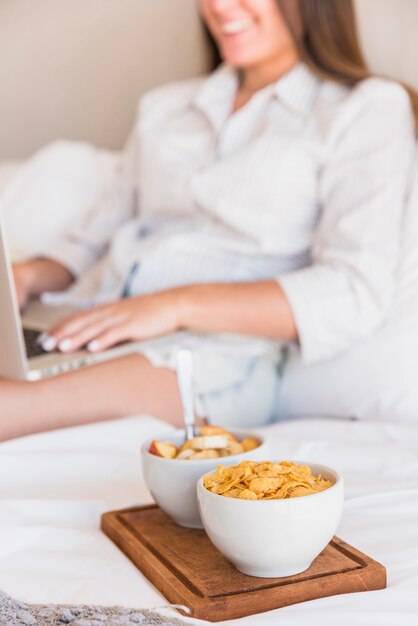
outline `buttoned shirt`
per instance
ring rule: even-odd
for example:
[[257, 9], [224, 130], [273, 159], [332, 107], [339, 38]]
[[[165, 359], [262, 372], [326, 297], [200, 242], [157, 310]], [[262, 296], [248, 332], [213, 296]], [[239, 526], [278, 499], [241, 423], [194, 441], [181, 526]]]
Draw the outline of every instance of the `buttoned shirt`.
[[[278, 81], [260, 90], [239, 110], [232, 112], [239, 79], [235, 70], [225, 64], [208, 77], [162, 86], [145, 95], [139, 103], [137, 118], [125, 151], [121, 155], [116, 178], [107, 185], [101, 202], [62, 240], [45, 252], [68, 267], [79, 279], [61, 300], [89, 304], [126, 295], [144, 294], [172, 287], [194, 283], [278, 280], [288, 299], [296, 321], [303, 358], [308, 363], [328, 358], [346, 349], [381, 325], [389, 309], [395, 286], [401, 228], [408, 177], [414, 153], [414, 130], [411, 106], [406, 90], [391, 81], [371, 77], [352, 88], [319, 78], [301, 62]], [[272, 346], [271, 342], [253, 339], [250, 346]]]

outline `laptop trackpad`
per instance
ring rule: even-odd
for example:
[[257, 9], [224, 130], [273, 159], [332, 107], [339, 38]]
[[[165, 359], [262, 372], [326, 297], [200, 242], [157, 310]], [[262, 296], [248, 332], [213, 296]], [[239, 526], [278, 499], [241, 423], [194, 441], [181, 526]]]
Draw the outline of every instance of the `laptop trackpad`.
[[71, 315], [78, 310], [69, 306], [53, 306], [44, 304], [38, 301], [33, 301], [28, 306], [22, 315], [22, 323], [25, 328], [43, 331], [50, 328], [60, 320]]

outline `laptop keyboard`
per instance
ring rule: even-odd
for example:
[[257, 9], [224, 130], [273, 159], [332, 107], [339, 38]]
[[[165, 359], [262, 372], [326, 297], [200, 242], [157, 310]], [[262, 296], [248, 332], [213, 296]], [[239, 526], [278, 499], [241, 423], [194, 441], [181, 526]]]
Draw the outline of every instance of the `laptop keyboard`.
[[43, 349], [37, 342], [37, 340], [41, 333], [40, 331], [24, 328], [23, 331], [26, 350], [28, 358], [30, 358], [42, 355], [47, 353]]

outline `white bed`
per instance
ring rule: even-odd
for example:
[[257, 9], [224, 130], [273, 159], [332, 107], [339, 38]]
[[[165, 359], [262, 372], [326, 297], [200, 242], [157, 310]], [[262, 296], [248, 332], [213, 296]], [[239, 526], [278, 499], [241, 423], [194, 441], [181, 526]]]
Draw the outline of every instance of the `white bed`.
[[[0, 68], [7, 79], [0, 109], [1, 158], [28, 156], [37, 148], [58, 137], [89, 139], [104, 147], [119, 148], [132, 120], [137, 94], [155, 82], [195, 74], [208, 64], [204, 51], [191, 55], [201, 34], [195, 12], [195, 0], [125, 0], [39, 0], [31, 7], [23, 0], [0, 0]], [[100, 514], [104, 511], [151, 501], [141, 477], [139, 446], [145, 438], [166, 428], [162, 423], [144, 416], [23, 438], [0, 445], [0, 589], [24, 600], [39, 602], [120, 604], [133, 607], [156, 607], [166, 602], [99, 529]], [[241, 625], [322, 626], [415, 626], [418, 622], [418, 420], [415, 427], [413, 401], [408, 406], [409, 423], [336, 420], [301, 420], [278, 424], [268, 430], [276, 457], [292, 457], [328, 464], [341, 471], [346, 481], [346, 502], [339, 535], [388, 567], [388, 588], [383, 591], [327, 598], [240, 620]], [[358, 0], [366, 46], [375, 68], [418, 83], [415, 30], [417, 7], [415, 0]], [[96, 17], [100, 14], [101, 34], [120, 28], [126, 44], [116, 49], [111, 64], [102, 62], [108, 50], [106, 37], [96, 39]], [[400, 359], [395, 370], [411, 381], [411, 393], [395, 392], [391, 407], [397, 408], [410, 397], [415, 402], [415, 383], [410, 373], [416, 371]], [[188, 39], [175, 49], [168, 35], [151, 36], [153, 29], [182, 27], [186, 22]], [[139, 74], [136, 59], [143, 59], [143, 42], [155, 52], [160, 44], [161, 56], [153, 67]], [[14, 174], [23, 171], [12, 161], [0, 165], [0, 188], [5, 189]], [[26, 70], [24, 58], [14, 54], [16, 40], [25, 40], [25, 58], [31, 61], [30, 76]], [[123, 75], [122, 92], [113, 86], [123, 67], [131, 73]], [[98, 102], [106, 102], [97, 121], [94, 117]], [[168, 10], [173, 11], [179, 19], [161, 20]], [[147, 9], [150, 13], [141, 26], [138, 16]], [[75, 76], [61, 69], [68, 60]], [[89, 80], [89, 67], [96, 68], [96, 80]], [[84, 198], [98, 192], [93, 183]], [[137, 25], [145, 31], [145, 38], [138, 37]], [[385, 387], [390, 388], [391, 376], [382, 380]], [[379, 405], [364, 401], [367, 410]], [[38, 187], [37, 202], [44, 204]], [[313, 378], [311, 399], [317, 387]], [[79, 83], [86, 87], [80, 95]]]
[[[0, 448], [0, 588], [12, 595], [28, 601], [38, 602], [118, 604], [131, 607], [157, 607], [167, 603], [130, 562], [99, 530], [100, 515], [105, 511], [151, 501], [141, 475], [139, 448], [144, 439], [167, 428], [152, 418], [138, 417], [33, 436], [2, 444]], [[271, 441], [276, 458], [295, 458], [327, 464], [342, 472], [346, 485], [346, 501], [338, 535], [387, 566], [388, 586], [386, 590], [326, 598], [243, 619], [238, 623], [258, 626], [279, 623], [283, 626], [353, 626], [416, 626], [418, 616], [418, 427], [386, 423], [325, 420], [299, 421], [280, 423], [264, 431]]]

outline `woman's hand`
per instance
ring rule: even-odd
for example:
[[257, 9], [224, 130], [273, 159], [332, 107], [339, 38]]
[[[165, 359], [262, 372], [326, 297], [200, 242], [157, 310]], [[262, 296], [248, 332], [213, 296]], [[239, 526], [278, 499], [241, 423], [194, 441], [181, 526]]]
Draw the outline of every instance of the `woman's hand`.
[[19, 263], [13, 264], [13, 272], [15, 284], [19, 307], [21, 310], [25, 308], [31, 298], [37, 297], [46, 291], [58, 291], [67, 288], [73, 281], [73, 277], [69, 270], [62, 264], [50, 259], [44, 259], [38, 258]]
[[129, 298], [113, 303], [104, 305], [72, 316], [49, 331], [42, 341], [43, 349], [52, 350], [57, 347], [64, 352], [71, 352], [85, 346], [92, 352], [98, 352], [124, 341], [136, 341], [150, 339], [182, 329], [198, 332], [230, 332], [279, 339], [294, 340], [298, 337], [296, 325], [290, 305], [279, 283], [273, 280], [251, 283], [194, 285], [175, 288], [149, 295]]
[[135, 341], [148, 339], [174, 332], [179, 328], [178, 310], [179, 300], [176, 290], [169, 290], [146, 296], [138, 296], [99, 306], [84, 312], [78, 313], [68, 318], [53, 328], [43, 337], [42, 346], [47, 350], [52, 350], [56, 348], [64, 352], [74, 352], [85, 345], [90, 352], [100, 352], [123, 341]]

